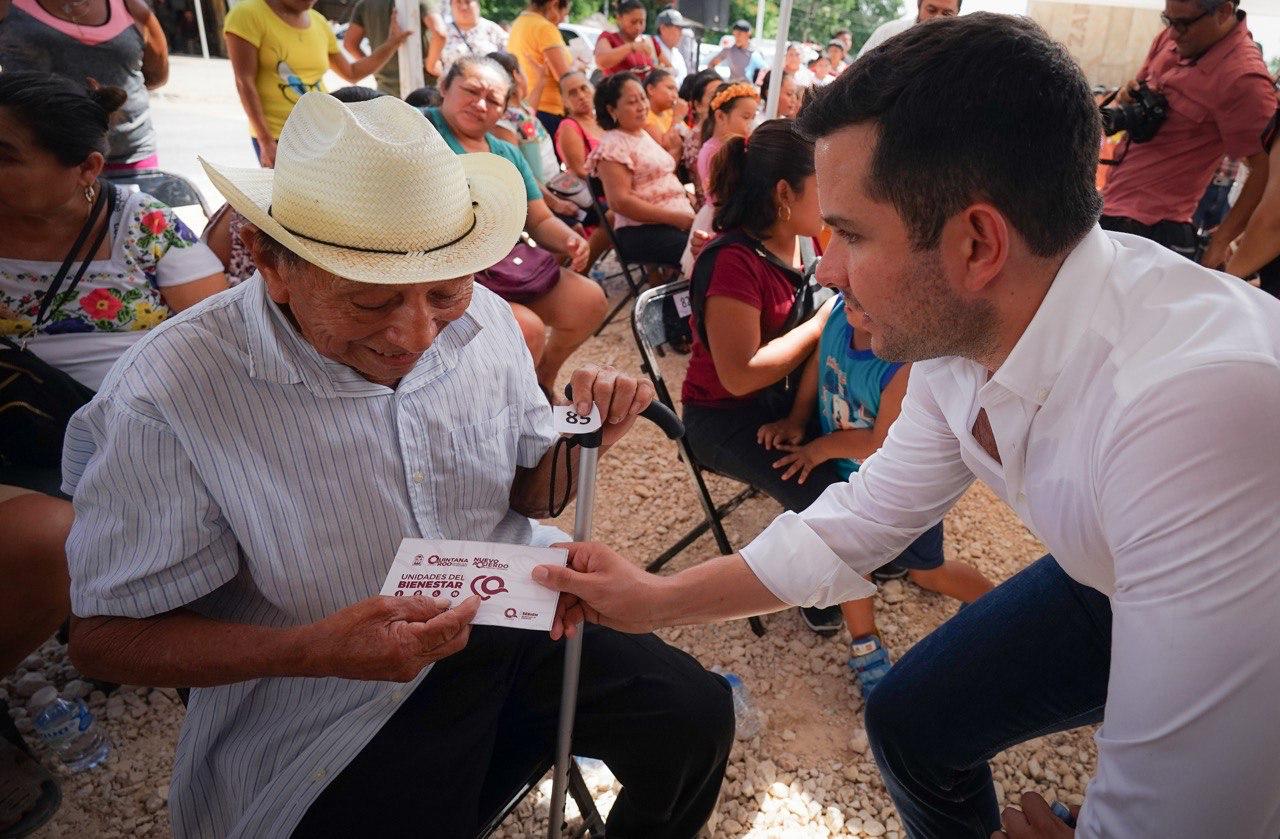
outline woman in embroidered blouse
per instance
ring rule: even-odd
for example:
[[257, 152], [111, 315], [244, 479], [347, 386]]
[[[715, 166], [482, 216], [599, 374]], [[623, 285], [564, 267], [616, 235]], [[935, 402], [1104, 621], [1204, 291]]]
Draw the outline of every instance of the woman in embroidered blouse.
[[[118, 88], [103, 88], [90, 92], [68, 79], [44, 73], [14, 71], [0, 74], [0, 335], [16, 340], [31, 336], [26, 348], [94, 390], [115, 361], [148, 330], [176, 312], [228, 287], [220, 262], [167, 207], [145, 193], [128, 194], [97, 179], [103, 168], [110, 115], [125, 99]], [[62, 289], [42, 324], [35, 323], [41, 300], [85, 222], [100, 189], [116, 189], [115, 213], [98, 223], [110, 226], [78, 287]]]
[[600, 179], [608, 204], [615, 216], [614, 228], [623, 258], [629, 261], [671, 265], [678, 265], [687, 240], [694, 213], [685, 189], [676, 177], [674, 160], [644, 129], [650, 110], [642, 84], [630, 74], [620, 73], [602, 79], [594, 97], [598, 123], [607, 130], [587, 161], [588, 171]]

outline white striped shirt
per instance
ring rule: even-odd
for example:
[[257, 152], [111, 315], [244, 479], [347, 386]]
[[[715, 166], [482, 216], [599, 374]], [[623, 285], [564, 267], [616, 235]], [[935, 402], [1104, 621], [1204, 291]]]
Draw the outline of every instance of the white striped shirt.
[[[516, 466], [533, 467], [553, 442], [549, 408], [534, 379], [531, 359], [507, 304], [477, 284], [468, 312], [448, 326], [395, 390], [368, 382], [353, 370], [319, 355], [292, 327], [257, 277], [204, 302], [152, 331], [116, 363], [94, 400], [72, 418], [64, 453], [64, 490], [74, 496], [76, 520], [67, 546], [75, 614], [147, 617], [184, 607], [218, 620], [269, 626], [305, 625], [378, 592], [404, 536], [528, 543], [531, 522], [508, 508]], [[422, 678], [408, 685], [327, 678], [267, 678], [193, 691], [175, 761], [169, 802], [176, 837], [286, 837], [321, 791], [364, 746]]]

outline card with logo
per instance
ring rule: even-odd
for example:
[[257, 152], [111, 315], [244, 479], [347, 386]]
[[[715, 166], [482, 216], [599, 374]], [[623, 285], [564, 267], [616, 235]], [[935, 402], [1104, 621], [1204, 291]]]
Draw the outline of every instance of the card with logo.
[[452, 606], [476, 594], [482, 601], [473, 624], [550, 631], [559, 594], [534, 582], [530, 574], [535, 566], [545, 564], [567, 564], [566, 549], [467, 541], [433, 540], [407, 538], [402, 541], [381, 591], [381, 595], [425, 597]]

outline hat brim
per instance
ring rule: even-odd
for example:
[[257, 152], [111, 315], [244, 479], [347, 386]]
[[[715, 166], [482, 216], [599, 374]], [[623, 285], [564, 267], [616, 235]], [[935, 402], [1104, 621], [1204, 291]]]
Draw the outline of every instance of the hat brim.
[[[200, 158], [208, 177], [233, 208], [256, 227], [311, 264], [351, 281], [378, 284], [405, 284], [452, 280], [486, 269], [503, 259], [517, 242], [528, 212], [523, 178], [512, 162], [487, 152], [460, 155], [476, 216], [475, 226], [463, 239], [434, 251], [405, 254], [362, 251], [314, 241], [292, 234], [270, 215], [274, 170], [257, 168], [220, 167]], [[335, 228], [334, 240], [341, 236]], [[335, 222], [341, 211], [335, 211]]]

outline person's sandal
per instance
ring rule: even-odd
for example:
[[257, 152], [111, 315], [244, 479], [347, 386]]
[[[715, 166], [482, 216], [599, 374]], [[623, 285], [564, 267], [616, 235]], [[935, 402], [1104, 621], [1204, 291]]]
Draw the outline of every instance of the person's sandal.
[[852, 655], [847, 664], [853, 671], [857, 678], [864, 701], [876, 686], [888, 673], [892, 665], [887, 651], [878, 635], [873, 634], [854, 639], [851, 646]]
[[0, 771], [0, 839], [14, 839], [27, 836], [48, 822], [60, 807], [62, 796], [58, 782], [29, 752], [9, 717], [7, 703], [0, 702]]

